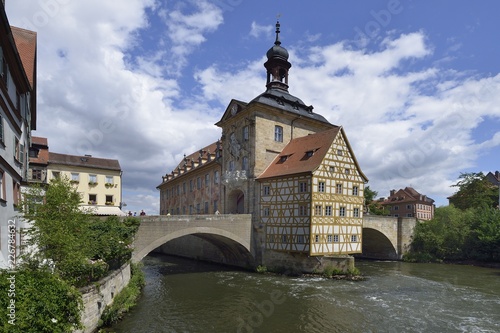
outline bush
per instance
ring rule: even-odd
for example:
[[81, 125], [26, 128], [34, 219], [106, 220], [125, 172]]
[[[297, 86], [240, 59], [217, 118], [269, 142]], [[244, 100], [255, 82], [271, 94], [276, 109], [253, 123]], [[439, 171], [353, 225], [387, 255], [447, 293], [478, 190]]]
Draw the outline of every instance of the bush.
[[[83, 308], [81, 295], [76, 288], [49, 271], [43, 270], [22, 269], [12, 273], [0, 269], [0, 291], [0, 306], [3, 310], [0, 314], [0, 332], [18, 333], [66, 333], [82, 327], [80, 321], [80, 312]], [[9, 318], [6, 310], [12, 299], [15, 300], [15, 322], [9, 323]], [[15, 296], [7, 291], [11, 290], [9, 277], [15, 276]]]

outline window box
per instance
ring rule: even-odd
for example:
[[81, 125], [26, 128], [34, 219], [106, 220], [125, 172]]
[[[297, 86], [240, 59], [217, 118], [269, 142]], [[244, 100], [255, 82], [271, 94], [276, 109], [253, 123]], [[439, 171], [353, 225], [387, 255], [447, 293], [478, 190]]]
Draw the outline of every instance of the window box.
[[88, 185], [91, 186], [95, 186], [99, 184], [96, 182], [89, 181]]
[[73, 184], [79, 184], [79, 180], [70, 180], [70, 183]]
[[96, 202], [94, 201], [88, 201], [88, 204], [91, 205], [96, 205]]
[[114, 203], [110, 201], [106, 201], [105, 204], [106, 205], [110, 205], [110, 206], [114, 205]]
[[112, 183], [105, 183], [105, 187], [108, 188], [113, 188], [114, 184]]

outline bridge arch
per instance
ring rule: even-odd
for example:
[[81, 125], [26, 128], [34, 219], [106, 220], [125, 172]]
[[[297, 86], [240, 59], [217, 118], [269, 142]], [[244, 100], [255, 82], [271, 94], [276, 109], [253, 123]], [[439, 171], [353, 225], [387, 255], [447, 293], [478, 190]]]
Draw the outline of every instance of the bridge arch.
[[[134, 242], [134, 250], [132, 257], [132, 262], [139, 262], [152, 251], [169, 242], [188, 236], [192, 236], [209, 243], [219, 250], [219, 256], [212, 261], [243, 267], [254, 267], [254, 256], [251, 250], [251, 215], [235, 215], [175, 216], [148, 216], [141, 219], [141, 223]], [[193, 257], [198, 257], [195, 253]]]
[[362, 257], [366, 258], [381, 259], [388, 259], [395, 260], [399, 259], [397, 251], [397, 244], [395, 244], [384, 233], [376, 229], [372, 228], [364, 227], [363, 232]]

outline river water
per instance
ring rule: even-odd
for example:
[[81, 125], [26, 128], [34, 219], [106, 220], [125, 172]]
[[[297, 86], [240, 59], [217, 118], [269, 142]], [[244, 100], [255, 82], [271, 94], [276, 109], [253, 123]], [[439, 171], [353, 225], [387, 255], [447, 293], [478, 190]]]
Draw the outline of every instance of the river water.
[[137, 306], [119, 323], [110, 329], [115, 333], [208, 332], [284, 332], [288, 333], [301, 332], [474, 332], [500, 332], [500, 269], [458, 265], [418, 264], [376, 261], [356, 261], [356, 265], [368, 279], [358, 282], [333, 280], [315, 277], [300, 278], [258, 274], [206, 263], [162, 255], [147, 256], [143, 261], [147, 284]]

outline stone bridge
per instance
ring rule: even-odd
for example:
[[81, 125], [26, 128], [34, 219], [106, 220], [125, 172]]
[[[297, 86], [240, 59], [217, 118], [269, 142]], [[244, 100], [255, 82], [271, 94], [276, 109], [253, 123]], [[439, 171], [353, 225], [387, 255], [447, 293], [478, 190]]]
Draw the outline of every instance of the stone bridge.
[[407, 218], [369, 215], [365, 215], [363, 219], [363, 239], [362, 254], [356, 257], [380, 259], [392, 259], [397, 260], [402, 259], [403, 254], [409, 250], [415, 226], [417, 222], [416, 218]]
[[218, 258], [214, 258], [214, 261], [227, 264], [246, 267], [253, 267], [254, 263], [254, 253], [252, 253], [251, 226], [251, 215], [247, 214], [240, 214], [236, 215], [203, 215], [147, 216], [137, 217], [141, 220], [141, 224], [137, 232], [134, 242], [134, 250], [132, 256], [132, 262], [139, 262], [152, 251], [160, 247], [170, 241], [177, 240], [185, 243], [192, 241], [194, 236], [198, 240], [202, 240], [212, 245], [218, 249], [217, 254]]

